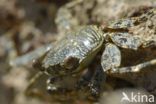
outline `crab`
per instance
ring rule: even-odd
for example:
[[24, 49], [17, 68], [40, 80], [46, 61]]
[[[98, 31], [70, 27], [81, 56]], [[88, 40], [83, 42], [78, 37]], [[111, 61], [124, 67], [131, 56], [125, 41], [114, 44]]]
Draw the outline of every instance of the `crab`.
[[[106, 74], [115, 73], [139, 72], [140, 71], [147, 66], [156, 65], [156, 56], [151, 60], [132, 66], [120, 67], [121, 61], [121, 55], [120, 48], [132, 50], [136, 51], [141, 48], [145, 48], [153, 46], [156, 47], [156, 36], [155, 32], [156, 28], [156, 9], [154, 8], [141, 15], [137, 17], [127, 18], [113, 21], [106, 26], [89, 25], [85, 26], [79, 26], [79, 28], [74, 28], [74, 26], [78, 24], [70, 18], [73, 16], [71, 14], [67, 15], [61, 15], [61, 17], [56, 18], [56, 22], [61, 30], [65, 30], [65, 36], [54, 44], [54, 47], [48, 48], [38, 59], [34, 60], [34, 67], [40, 70], [40, 72], [48, 75], [51, 77], [47, 81], [47, 90], [52, 93], [54, 91], [59, 90], [58, 86], [54, 85], [55, 81], [60, 77], [72, 76], [70, 77], [80, 76], [80, 80], [78, 82], [78, 88], [82, 88], [86, 85], [90, 87], [90, 90], [93, 95], [98, 95], [100, 92], [100, 83], [104, 83], [101, 81], [105, 80]], [[99, 67], [93, 71], [91, 67], [93, 62], [96, 57], [102, 50], [102, 52]], [[78, 3], [74, 1], [62, 7], [58, 12], [59, 17], [61, 12], [62, 14], [64, 10], [67, 13], [69, 8]], [[88, 68], [87, 72], [81, 76], [81, 74], [85, 68]], [[82, 0], [78, 0], [78, 2], [82, 2]], [[89, 73], [94, 72], [94, 75]], [[32, 83], [34, 82], [34, 78], [31, 82]], [[39, 76], [37, 74], [36, 78]]]

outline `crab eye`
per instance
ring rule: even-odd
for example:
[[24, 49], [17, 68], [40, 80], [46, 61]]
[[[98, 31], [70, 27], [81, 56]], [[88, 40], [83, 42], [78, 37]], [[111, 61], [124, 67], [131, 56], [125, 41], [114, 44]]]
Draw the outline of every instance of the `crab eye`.
[[43, 69], [41, 62], [38, 60], [33, 60], [33, 66], [35, 69], [39, 69], [40, 71], [44, 71], [44, 67]]
[[79, 59], [75, 57], [70, 56], [66, 58], [65, 57], [64, 61], [61, 66], [62, 66], [67, 69], [76, 69], [79, 65]]

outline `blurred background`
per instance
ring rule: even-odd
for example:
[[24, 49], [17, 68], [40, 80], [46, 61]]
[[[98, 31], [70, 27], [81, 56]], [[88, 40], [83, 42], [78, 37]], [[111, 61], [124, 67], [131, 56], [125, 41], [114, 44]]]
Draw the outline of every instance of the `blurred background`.
[[[25, 96], [24, 91], [30, 80], [34, 75], [37, 71], [32, 66], [32, 57], [36, 58], [42, 49], [39, 48], [44, 45], [55, 41], [62, 36], [63, 32], [58, 26], [55, 22], [59, 8], [68, 3], [75, 0], [0, 0], [0, 103], [3, 104], [95, 104], [122, 104], [119, 100], [119, 96], [125, 88], [133, 91], [137, 91], [141, 93], [145, 93], [152, 94], [156, 97], [156, 70], [156, 66], [151, 67], [147, 68], [150, 69], [137, 74], [128, 74], [117, 77], [108, 76], [106, 81], [105, 90], [97, 99], [93, 100], [89, 98], [82, 94], [77, 94], [76, 91], [71, 94], [64, 95], [63, 93], [53, 96], [47, 94], [46, 89], [46, 82], [47, 76], [44, 76], [38, 80], [34, 86], [37, 95]], [[156, 7], [156, 0], [84, 0], [83, 2], [71, 8], [70, 10], [72, 13], [74, 18], [78, 19], [78, 24], [81, 25], [93, 24], [100, 25], [106, 25], [108, 22], [122, 18], [124, 18], [136, 16], [136, 13], [141, 13], [151, 8]], [[131, 61], [134, 60], [138, 63], [151, 59], [156, 56], [156, 48], [149, 48], [151, 49], [146, 49], [135, 52], [122, 50], [123, 54], [124, 52], [123, 59], [125, 60], [124, 64], [126, 65], [131, 64], [129, 65], [137, 64]], [[13, 60], [13, 66], [9, 65], [10, 60]], [[30, 55], [23, 57], [22, 56], [26, 54]], [[35, 49], [39, 49], [34, 52]], [[35, 54], [37, 51], [37, 55]]]

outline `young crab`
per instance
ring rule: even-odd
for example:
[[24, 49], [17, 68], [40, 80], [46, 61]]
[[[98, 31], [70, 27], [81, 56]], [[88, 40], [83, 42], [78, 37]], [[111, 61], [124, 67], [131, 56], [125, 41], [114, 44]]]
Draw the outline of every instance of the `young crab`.
[[[35, 61], [34, 66], [38, 69], [43, 73], [48, 74], [51, 78], [47, 82], [47, 89], [52, 92], [52, 91], [57, 90], [57, 87], [54, 87], [54, 80], [56, 77], [69, 76], [75, 76], [82, 72], [82, 70], [90, 66], [93, 61], [98, 53], [103, 50], [101, 61], [102, 71], [99, 67], [95, 72], [94, 77], [91, 82], [87, 82], [85, 75], [87, 75], [93, 70], [89, 70], [80, 80], [78, 84], [87, 83], [90, 87], [93, 94], [99, 94], [99, 87], [96, 82], [100, 83], [101, 78], [99, 78], [104, 76], [103, 72], [108, 73], [114, 73], [138, 72], [145, 67], [156, 64], [156, 57], [149, 61], [141, 63], [137, 65], [125, 67], [120, 67], [121, 59], [121, 53], [119, 47], [128, 49], [132, 50], [136, 50], [139, 48], [144, 48], [152, 46], [156, 46], [156, 9], [154, 8], [141, 15], [138, 17], [128, 18], [114, 21], [107, 26], [103, 28], [102, 26], [100, 27], [93, 25], [83, 26], [78, 29], [74, 29], [74, 31], [67, 31], [73, 27], [73, 22], [69, 20], [72, 17], [69, 15], [61, 15], [56, 21], [58, 25], [62, 28], [66, 29], [66, 35], [60, 40], [55, 43], [54, 47], [46, 51], [44, 55]], [[63, 9], [62, 7], [58, 13], [58, 16], [61, 11], [61, 14], [73, 5], [75, 5], [75, 2], [65, 5]], [[100, 77], [95, 77], [95, 75], [100, 76]]]

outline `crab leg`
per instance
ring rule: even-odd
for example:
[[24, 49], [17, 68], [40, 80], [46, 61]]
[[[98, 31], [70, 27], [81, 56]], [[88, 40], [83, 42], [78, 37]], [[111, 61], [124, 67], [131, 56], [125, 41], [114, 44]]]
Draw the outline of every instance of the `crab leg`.
[[138, 72], [142, 70], [144, 68], [148, 66], [156, 65], [156, 59], [155, 59], [145, 62], [139, 64], [134, 66], [124, 67], [119, 68], [121, 60], [121, 56], [120, 51], [117, 47], [117, 46], [114, 45], [109, 43], [110, 44], [106, 44], [105, 51], [103, 53], [101, 60], [101, 65], [102, 67], [104, 72], [116, 73], [120, 73], [133, 72]]
[[113, 32], [115, 33], [110, 33], [111, 40], [118, 46], [122, 48], [132, 49], [133, 50], [137, 50], [142, 44], [142, 40], [138, 37], [136, 37], [131, 34], [127, 32]]
[[100, 66], [98, 67], [97, 67], [91, 81], [89, 84], [91, 94], [93, 94], [91, 95], [95, 97], [99, 96], [100, 93], [102, 89], [104, 82], [105, 84], [106, 78], [106, 73], [104, 73], [101, 66]]
[[81, 78], [78, 82], [77, 85], [77, 89], [86, 89], [84, 88], [89, 87], [88, 89], [92, 96], [97, 97], [95, 96], [99, 96], [101, 90], [104, 82], [105, 82], [106, 78], [106, 73], [104, 73], [101, 66], [99, 66], [95, 68], [95, 67], [91, 65], [88, 69], [87, 71]]
[[101, 65], [104, 71], [105, 72], [109, 71], [108, 70], [116, 68], [120, 66], [121, 60], [121, 55], [120, 51], [116, 45], [110, 43], [106, 44], [105, 49], [105, 50], [102, 55], [101, 61]]
[[156, 36], [151, 36], [150, 39], [145, 40], [143, 43], [143, 48], [149, 47], [152, 46], [156, 47]]
[[114, 69], [118, 71], [111, 71], [113, 74], [114, 72], [117, 73], [115, 72], [121, 73], [134, 72], [138, 72], [142, 70], [144, 68], [149, 66], [156, 65], [156, 59], [154, 59], [152, 60], [138, 64], [138, 65], [126, 67], [118, 68]]
[[31, 95], [33, 92], [31, 89], [34, 84], [43, 74], [42, 72], [37, 72], [39, 73], [36, 73], [34, 77], [30, 80], [24, 92], [25, 92], [26, 95]]

